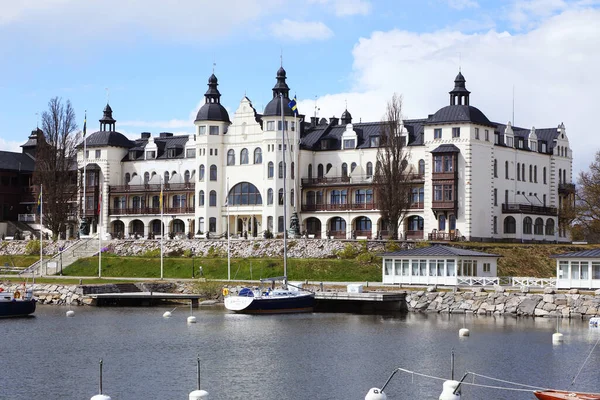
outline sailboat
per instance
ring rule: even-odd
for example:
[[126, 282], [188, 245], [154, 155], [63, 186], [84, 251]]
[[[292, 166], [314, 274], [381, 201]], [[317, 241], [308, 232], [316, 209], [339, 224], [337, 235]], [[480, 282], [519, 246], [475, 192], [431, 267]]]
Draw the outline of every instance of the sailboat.
[[229, 310], [237, 313], [256, 314], [295, 313], [309, 312], [313, 312], [315, 299], [313, 292], [304, 291], [298, 287], [293, 285], [289, 285], [287, 279], [287, 216], [286, 185], [287, 175], [285, 165], [285, 127], [283, 107], [283, 94], [280, 93], [282, 128], [282, 137], [283, 143], [282, 148], [284, 173], [283, 186], [283, 193], [284, 241], [284, 275], [281, 277], [270, 278], [261, 280], [261, 282], [269, 281], [274, 288], [274, 282], [279, 281], [283, 281], [283, 288], [279, 289], [270, 288], [265, 291], [258, 289], [243, 288], [236, 294], [230, 294], [227, 288], [223, 289], [225, 307]]

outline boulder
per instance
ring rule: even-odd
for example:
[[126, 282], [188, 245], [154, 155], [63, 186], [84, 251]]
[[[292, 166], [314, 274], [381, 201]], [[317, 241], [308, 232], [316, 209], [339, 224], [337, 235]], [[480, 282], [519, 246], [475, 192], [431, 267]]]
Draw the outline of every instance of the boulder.
[[567, 292], [570, 294], [579, 294], [579, 289], [575, 288], [571, 289]]
[[553, 287], [547, 287], [545, 288], [544, 289], [544, 294], [555, 294], [556, 292], [555, 288]]
[[522, 286], [520, 289], [521, 293], [528, 293], [530, 292], [530, 288], [527, 286]]
[[519, 304], [517, 308], [517, 312], [527, 315], [533, 315], [537, 305], [539, 304], [540, 300], [533, 298], [529, 298], [524, 300]]

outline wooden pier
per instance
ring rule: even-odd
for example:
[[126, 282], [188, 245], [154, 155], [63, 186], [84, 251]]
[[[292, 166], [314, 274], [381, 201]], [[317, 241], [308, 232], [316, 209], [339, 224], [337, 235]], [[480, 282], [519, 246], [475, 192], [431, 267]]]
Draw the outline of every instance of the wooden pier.
[[353, 292], [345, 292], [326, 291], [314, 293], [316, 301], [315, 306], [315, 312], [343, 312], [358, 313], [397, 312], [407, 312], [406, 296], [406, 292], [388, 292], [384, 291], [366, 292], [359, 293]]
[[203, 296], [196, 294], [167, 293], [163, 292], [131, 292], [129, 293], [112, 293], [90, 294], [86, 296], [91, 300], [90, 305], [99, 306], [153, 306], [166, 303], [175, 302], [182, 302], [191, 301], [192, 307], [197, 308], [200, 300]]

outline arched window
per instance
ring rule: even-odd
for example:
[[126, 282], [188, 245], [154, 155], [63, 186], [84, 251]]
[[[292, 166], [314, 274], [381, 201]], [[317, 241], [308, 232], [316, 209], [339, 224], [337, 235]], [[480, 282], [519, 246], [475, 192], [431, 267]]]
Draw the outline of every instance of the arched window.
[[544, 233], [544, 226], [543, 219], [541, 218], [536, 218], [534, 226], [534, 234], [537, 235], [543, 235]]
[[291, 168], [290, 172], [291, 176], [291, 179], [295, 179], [295, 163], [293, 162], [291, 162]]
[[418, 174], [420, 175], [424, 175], [425, 173], [425, 161], [422, 159], [420, 159], [418, 163]]
[[205, 194], [203, 190], [199, 191], [199, 196], [198, 194], [199, 202], [199, 206], [202, 207], [205, 205]]
[[367, 217], [362, 216], [364, 217], [358, 217], [355, 221], [355, 230], [360, 231], [369, 231], [369, 233], [372, 229], [372, 224], [371, 220]]
[[272, 205], [273, 203], [273, 189], [269, 188], [267, 192], [267, 205]]
[[323, 164], [319, 164], [317, 168], [317, 177], [319, 178], [323, 178], [324, 174]]
[[259, 147], [257, 147], [254, 151], [254, 164], [262, 164], [262, 149]]
[[268, 178], [273, 178], [274, 174], [274, 164], [273, 162], [269, 162], [268, 165]]
[[278, 175], [279, 179], [283, 179], [284, 175], [284, 169], [283, 162], [279, 162], [279, 167], [278, 171], [279, 171]]
[[[422, 217], [418, 216], [410, 216], [408, 220], [408, 230], [411, 231], [423, 231], [424, 229], [424, 220]], [[382, 227], [385, 227], [387, 230], [387, 224], [382, 224]]]
[[215, 233], [216, 231], [216, 217], [210, 217], [209, 220], [209, 232]]
[[290, 205], [293, 206], [294, 206], [294, 189], [291, 189], [290, 194]]
[[228, 196], [228, 205], [238, 206], [241, 205], [262, 205], [262, 198], [258, 189], [253, 184], [246, 182], [242, 182], [237, 184], [232, 188], [230, 190]]
[[342, 177], [345, 178], [348, 176], [348, 167], [347, 163], [343, 163], [341, 168], [342, 172]]
[[522, 181], [526, 181], [525, 164], [526, 163], [522, 163], [521, 166], [521, 172], [522, 170], [521, 175]]
[[517, 177], [517, 181], [520, 181], [521, 179], [521, 164], [519, 163], [517, 163], [517, 169], [516, 167]]
[[249, 154], [247, 149], [245, 148], [244, 147], [241, 151], [240, 156], [240, 165], [249, 164]]
[[330, 169], [331, 171], [332, 165], [331, 163], [330, 163], [328, 163], [326, 169], [326, 174], [329, 173]]
[[308, 164], [308, 177], [309, 179], [312, 178], [312, 164]]
[[204, 181], [205, 175], [205, 167], [202, 163], [199, 167], [199, 173], [198, 178], [200, 182]]
[[283, 205], [284, 203], [284, 193], [283, 189], [279, 189], [278, 198], [278, 203], [279, 205]]
[[130, 180], [131, 180], [131, 176], [130, 173], [126, 173], [125, 176], [125, 184], [129, 184]]
[[368, 162], [366, 166], [366, 172], [367, 178], [371, 178], [373, 175], [373, 166], [372, 162]]
[[553, 219], [549, 218], [546, 223], [545, 234], [549, 236], [553, 236], [554, 235], [555, 227], [555, 223]]
[[209, 206], [214, 207], [216, 207], [217, 203], [217, 196], [216, 191], [212, 190], [211, 190], [209, 194]]
[[343, 218], [339, 217], [335, 217], [330, 220], [329, 228], [331, 232], [340, 232], [345, 233], [346, 231], [346, 222]]
[[144, 184], [148, 184], [150, 177], [150, 176], [149, 172], [145, 172], [144, 175]]
[[351, 172], [350, 170], [351, 174], [355, 169], [357, 165], [354, 161], [351, 165]]
[[563, 177], [562, 179], [563, 183], [567, 183], [566, 178], [566, 170], [563, 170]]
[[507, 216], [504, 220], [504, 233], [507, 234], [515, 234], [516, 232], [516, 222], [513, 216]]
[[534, 183], [537, 183], [537, 166], [534, 166], [534, 174], [533, 178]]
[[227, 153], [227, 164], [228, 166], [232, 166], [235, 165], [235, 152], [233, 149], [229, 149]]
[[167, 183], [169, 182], [169, 172], [167, 171], [165, 171], [164, 176], [164, 182]]
[[334, 190], [330, 192], [330, 204], [346, 204], [347, 202], [347, 190]]
[[323, 192], [321, 191], [317, 191], [316, 194], [316, 204], [323, 204]]
[[213, 164], [213, 165], [210, 166], [210, 181], [217, 181], [217, 166]]
[[190, 174], [189, 170], [186, 170], [184, 174], [184, 181], [185, 183], [189, 183], [190, 179]]
[[186, 199], [187, 201], [186, 195], [181, 194], [177, 194], [172, 196], [172, 207], [177, 208], [181, 208], [186, 207]]
[[523, 220], [523, 234], [532, 234], [532, 230], [533, 222], [531, 218], [529, 217], [525, 217]]
[[529, 182], [533, 182], [533, 166], [531, 165], [529, 165]]

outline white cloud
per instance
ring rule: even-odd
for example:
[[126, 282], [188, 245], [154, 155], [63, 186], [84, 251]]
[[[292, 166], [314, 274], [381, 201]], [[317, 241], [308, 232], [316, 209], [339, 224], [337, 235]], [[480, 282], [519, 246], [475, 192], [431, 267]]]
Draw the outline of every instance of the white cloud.
[[189, 120], [172, 119], [167, 121], [145, 121], [139, 120], [125, 121], [119, 122], [119, 125], [128, 127], [149, 128], [171, 129], [180, 128], [188, 128], [194, 123]]
[[19, 154], [22, 150], [20, 146], [24, 143], [8, 140], [6, 140], [2, 138], [0, 138], [0, 150], [4, 151], [15, 152], [19, 152]]
[[320, 4], [325, 5], [332, 9], [336, 16], [343, 17], [343, 16], [360, 15], [368, 15], [371, 10], [371, 2], [367, 0], [309, 0], [309, 3], [316, 3]]
[[[407, 118], [423, 118], [449, 103], [448, 93], [453, 87], [453, 81], [458, 71], [459, 52], [462, 56], [462, 71], [467, 81], [467, 87], [471, 92], [471, 104], [483, 111], [490, 120], [505, 123], [512, 118], [512, 89], [515, 85], [515, 125], [527, 128], [552, 128], [564, 121], [574, 154], [574, 167], [576, 171], [587, 167], [600, 146], [590, 130], [597, 123], [595, 106], [600, 86], [600, 53], [596, 51], [600, 46], [600, 10], [575, 10], [547, 19], [538, 28], [527, 33], [515, 35], [493, 31], [483, 34], [467, 34], [449, 31], [419, 34], [403, 31], [375, 32], [368, 38], [360, 39], [353, 51], [354, 60], [351, 90], [346, 93], [324, 95], [318, 99], [319, 117], [340, 116], [346, 100], [354, 121], [377, 121], [382, 118], [386, 102], [395, 91], [404, 95], [404, 112]], [[300, 101], [300, 110], [309, 117], [313, 115], [314, 100]]]
[[299, 41], [310, 40], [325, 40], [333, 36], [333, 32], [322, 22], [302, 22], [285, 19], [280, 22], [274, 23], [271, 26], [271, 31], [277, 38]]
[[479, 6], [478, 2], [474, 0], [447, 0], [450, 7], [453, 8], [460, 10], [467, 8], [478, 8]]
[[508, 11], [508, 18], [511, 22], [514, 28], [519, 29], [529, 29], [538, 25], [549, 17], [568, 8], [569, 4], [564, 0], [514, 0]]

